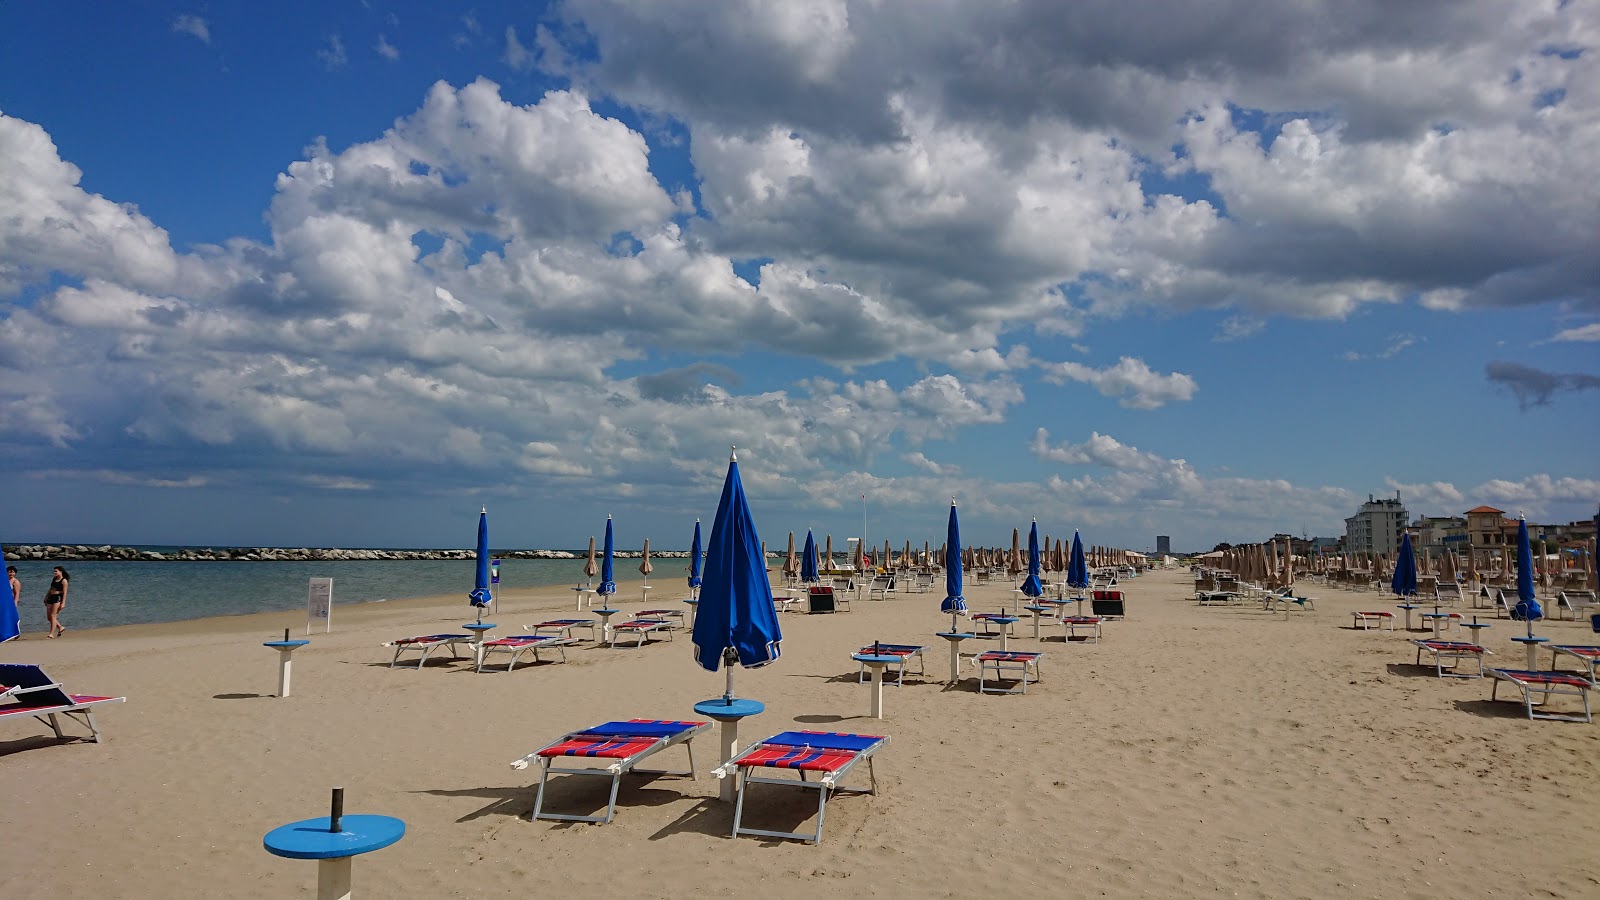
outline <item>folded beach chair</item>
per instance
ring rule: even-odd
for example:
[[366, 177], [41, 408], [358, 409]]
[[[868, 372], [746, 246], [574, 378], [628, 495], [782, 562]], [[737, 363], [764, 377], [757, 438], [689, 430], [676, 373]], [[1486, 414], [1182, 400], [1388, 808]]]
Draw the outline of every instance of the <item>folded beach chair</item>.
[[[977, 658], [980, 669], [980, 693], [1026, 693], [1030, 668], [1034, 676], [1032, 680], [1036, 684], [1040, 679], [1040, 662], [1044, 653], [1031, 651], [1007, 651], [991, 650], [979, 654]], [[995, 682], [1010, 680], [1019, 682], [1019, 687], [1010, 689], [986, 687], [986, 675], [992, 670]]]
[[[1495, 693], [1501, 681], [1510, 682], [1521, 690], [1528, 718], [1580, 722], [1592, 722], [1588, 693], [1596, 687], [1595, 682], [1575, 673], [1564, 672], [1503, 669], [1490, 669], [1489, 674], [1494, 678], [1494, 686], [1491, 691], [1491, 701], [1496, 699]], [[1536, 713], [1534, 707], [1546, 704], [1552, 694], [1578, 696], [1582, 698], [1584, 709], [1583, 716]], [[1537, 704], [1533, 703], [1532, 696], [1537, 691], [1544, 698]]]
[[896, 578], [893, 574], [875, 576], [869, 586], [868, 599], [886, 600], [891, 598], [896, 592]]
[[[908, 663], [913, 657], [919, 664], [919, 675], [925, 675], [925, 662], [923, 657], [924, 645], [877, 643], [863, 647], [856, 653], [899, 657], [898, 666], [897, 684], [902, 686]], [[862, 662], [858, 674], [858, 683], [866, 682], [866, 666]]]
[[1386, 628], [1391, 631], [1395, 630], [1395, 616], [1392, 612], [1384, 611], [1358, 611], [1353, 613], [1354, 620], [1352, 629], [1365, 630], [1371, 630], [1375, 628], [1379, 630]]
[[420, 670], [431, 652], [440, 647], [448, 647], [451, 651], [453, 658], [461, 658], [456, 648], [461, 644], [470, 644], [474, 641], [472, 635], [457, 633], [447, 633], [412, 637], [386, 642], [382, 646], [395, 648], [390, 668], [395, 668], [402, 653], [409, 651], [420, 651], [420, 657], [416, 667]]
[[1104, 618], [1126, 618], [1126, 602], [1124, 593], [1120, 590], [1099, 589], [1092, 592], [1091, 599], [1091, 612], [1096, 616]]
[[618, 635], [627, 634], [634, 635], [636, 639], [635, 648], [639, 647], [648, 640], [649, 636], [658, 632], [666, 635], [668, 639], [672, 640], [672, 631], [670, 623], [661, 619], [651, 619], [640, 618], [627, 621], [613, 627], [612, 645], [616, 647]]
[[[712, 772], [719, 778], [733, 776], [737, 778], [737, 799], [732, 834], [799, 840], [814, 844], [820, 843], [828, 797], [834, 793], [877, 794], [873, 756], [890, 741], [887, 736], [801, 731], [790, 731], [755, 743]], [[749, 784], [776, 784], [819, 790], [819, 800], [815, 833], [769, 831], [742, 827], [742, 812]], [[868, 788], [841, 788], [838, 784], [862, 761], [867, 762], [869, 781]], [[761, 777], [752, 773], [754, 768], [794, 769], [800, 780]], [[807, 772], [819, 773], [817, 781], [807, 780]]]
[[525, 631], [531, 631], [535, 636], [550, 635], [565, 638], [571, 638], [573, 629], [586, 628], [589, 632], [589, 639], [594, 640], [595, 630], [599, 623], [592, 619], [568, 618], [561, 618], [523, 626]]
[[1600, 660], [1600, 646], [1590, 645], [1554, 645], [1550, 647], [1552, 654], [1551, 670], [1555, 670], [1558, 659], [1563, 655], [1572, 657], [1578, 660], [1585, 668], [1590, 681], [1596, 681], [1596, 665]]
[[510, 673], [514, 668], [519, 657], [526, 652], [532, 652], [536, 663], [542, 661], [539, 655], [539, 649], [557, 649], [560, 653], [562, 662], [566, 662], [565, 647], [577, 643], [576, 639], [554, 635], [524, 635], [512, 636], [486, 641], [482, 645], [482, 650], [475, 670], [482, 673], [484, 664], [489, 654], [495, 652], [509, 653], [510, 657], [505, 672]]
[[1061, 621], [1064, 628], [1064, 639], [1070, 643], [1077, 636], [1080, 628], [1085, 630], [1085, 642], [1099, 643], [1102, 636], [1101, 625], [1103, 621], [1102, 617], [1096, 616], [1063, 616]]
[[1597, 602], [1595, 591], [1570, 590], [1560, 592], [1554, 605], [1559, 618], [1565, 612], [1571, 612], [1575, 621], [1584, 615], [1600, 610], [1600, 602]]
[[[567, 734], [553, 742], [511, 763], [513, 769], [524, 769], [533, 761], [542, 768], [531, 820], [545, 819], [601, 823], [608, 823], [613, 819], [621, 776], [635, 771], [639, 774], [662, 775], [686, 775], [694, 779], [692, 738], [712, 727], [709, 722], [634, 719], [604, 723], [596, 727]], [[585, 816], [542, 812], [542, 803], [548, 776], [550, 773], [610, 777], [612, 781], [606, 813], [602, 816]], [[650, 771], [634, 769], [638, 763], [656, 753], [681, 743], [685, 744], [689, 755], [689, 768], [687, 772]], [[572, 768], [555, 766], [554, 761], [569, 757], [581, 757], [607, 761], [603, 767]]]
[[774, 594], [771, 599], [774, 605], [775, 612], [784, 612], [791, 611], [798, 602], [799, 598], [793, 595], [787, 596], [782, 596]]
[[102, 738], [93, 717], [93, 707], [105, 704], [126, 702], [124, 697], [68, 694], [36, 664], [0, 664], [0, 720], [26, 716], [37, 719], [51, 728], [58, 739], [65, 739], [57, 715], [66, 715], [87, 725], [91, 732], [91, 740], [98, 743]]
[[[1439, 677], [1478, 678], [1483, 677], [1483, 655], [1494, 655], [1491, 651], [1470, 642], [1423, 639], [1414, 639], [1410, 642], [1418, 647], [1416, 664], [1421, 666], [1421, 655], [1425, 650], [1433, 655], [1436, 671]], [[1474, 660], [1477, 665], [1477, 673], [1469, 674], [1456, 673], [1456, 668], [1459, 661], [1464, 659]], [[1450, 667], [1444, 666], [1444, 660], [1452, 660]]]
[[1452, 605], [1460, 602], [1464, 599], [1461, 584], [1452, 582], [1445, 582], [1436, 585], [1435, 590], [1436, 599], [1439, 603]]

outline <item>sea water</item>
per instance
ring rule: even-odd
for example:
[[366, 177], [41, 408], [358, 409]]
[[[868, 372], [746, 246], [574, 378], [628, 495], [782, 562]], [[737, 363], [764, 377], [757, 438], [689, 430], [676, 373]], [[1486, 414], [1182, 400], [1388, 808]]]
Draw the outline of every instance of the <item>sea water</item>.
[[[334, 605], [416, 597], [459, 594], [464, 612], [475, 575], [474, 560], [385, 561], [226, 561], [204, 562], [103, 561], [23, 561], [6, 563], [16, 566], [23, 586], [20, 611], [24, 633], [46, 631], [43, 601], [55, 564], [63, 565], [71, 576], [68, 603], [60, 618], [67, 627], [87, 628], [129, 624], [167, 622], [214, 616], [305, 609], [309, 578], [332, 577]], [[500, 589], [532, 588], [583, 583], [584, 558], [556, 560], [504, 559], [500, 567]], [[687, 567], [687, 560], [656, 561], [653, 582], [683, 584], [677, 563]], [[637, 578], [637, 561], [618, 560], [617, 578]]]

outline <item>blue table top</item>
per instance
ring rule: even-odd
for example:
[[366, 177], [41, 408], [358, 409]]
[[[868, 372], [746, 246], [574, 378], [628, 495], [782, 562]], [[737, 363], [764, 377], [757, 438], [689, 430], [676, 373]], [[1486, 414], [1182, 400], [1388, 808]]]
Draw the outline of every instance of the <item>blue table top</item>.
[[618, 609], [606, 608], [592, 609], [591, 611], [599, 615], [606, 616], [613, 615], [622, 611]]
[[977, 634], [971, 633], [940, 632], [942, 633], [936, 633], [936, 636], [949, 640], [958, 642], [962, 640], [971, 639], [975, 638]]
[[901, 663], [903, 658], [899, 656], [887, 655], [861, 654], [852, 654], [852, 659], [870, 665], [888, 665]]
[[697, 605], [700, 601], [696, 598], [687, 598], [681, 601], [686, 604]]
[[1024, 609], [1037, 613], [1048, 611], [1046, 607], [1035, 605], [1024, 606]]
[[264, 642], [263, 646], [281, 650], [291, 650], [295, 648], [309, 644], [309, 640], [299, 639], [301, 640], [280, 640]]
[[696, 713], [718, 720], [735, 720], [748, 716], [763, 713], [765, 704], [755, 700], [736, 698], [726, 701], [722, 697], [697, 702], [693, 708]]
[[1510, 638], [1513, 642], [1528, 643], [1542, 643], [1549, 642], [1550, 638], [1538, 636], [1518, 636]]
[[1468, 628], [1487, 628], [1492, 627], [1490, 623], [1464, 623], [1459, 627]]
[[497, 627], [496, 623], [470, 623], [462, 626], [464, 629], [476, 631], [485, 631]]
[[328, 859], [348, 857], [384, 848], [400, 840], [405, 832], [405, 823], [397, 818], [379, 815], [344, 815], [341, 820], [342, 832], [329, 832], [330, 819], [326, 816], [299, 821], [278, 827], [264, 835], [263, 846], [271, 853], [281, 857], [301, 859]]

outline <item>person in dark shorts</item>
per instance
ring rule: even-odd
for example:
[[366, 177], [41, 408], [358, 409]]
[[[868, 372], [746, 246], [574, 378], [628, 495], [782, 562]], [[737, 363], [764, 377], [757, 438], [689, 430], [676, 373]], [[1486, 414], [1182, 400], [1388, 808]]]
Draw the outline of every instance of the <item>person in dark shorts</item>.
[[50, 632], [47, 636], [51, 638], [59, 637], [67, 628], [59, 622], [59, 614], [64, 608], [67, 599], [70, 577], [64, 567], [56, 566], [53, 572], [53, 577], [44, 599], [45, 612], [50, 626]]

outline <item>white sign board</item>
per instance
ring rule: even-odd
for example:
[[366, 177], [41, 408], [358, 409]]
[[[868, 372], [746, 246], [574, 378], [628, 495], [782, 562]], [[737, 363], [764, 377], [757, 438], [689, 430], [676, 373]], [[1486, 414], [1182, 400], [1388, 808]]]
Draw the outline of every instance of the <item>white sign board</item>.
[[309, 583], [307, 612], [308, 610], [307, 634], [311, 633], [313, 624], [320, 620], [323, 624], [325, 633], [331, 632], [331, 600], [333, 579], [329, 578], [310, 578]]

